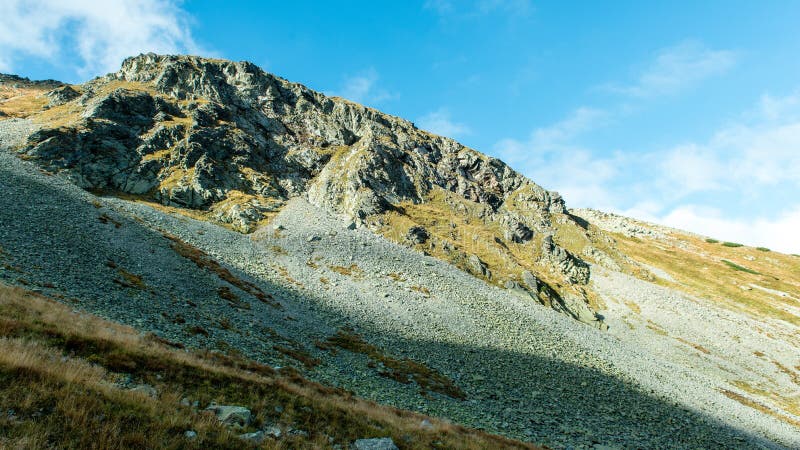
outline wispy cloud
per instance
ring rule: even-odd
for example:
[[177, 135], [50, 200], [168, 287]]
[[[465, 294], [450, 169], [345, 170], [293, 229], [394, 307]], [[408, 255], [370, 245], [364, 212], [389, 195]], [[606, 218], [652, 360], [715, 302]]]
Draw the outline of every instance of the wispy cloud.
[[574, 140], [582, 134], [599, 126], [610, 118], [608, 112], [600, 109], [585, 107], [579, 107], [562, 120], [547, 126], [534, 129], [526, 140], [507, 138], [496, 143], [493, 147], [494, 153], [513, 165], [523, 168], [532, 165], [537, 165], [542, 157], [556, 153], [563, 153], [579, 149]]
[[623, 213], [645, 220], [655, 222], [723, 240], [744, 243], [755, 246], [761, 246], [789, 253], [800, 253], [800, 203], [792, 205], [787, 205], [786, 209], [776, 217], [772, 218], [764, 217], [756, 217], [748, 219], [732, 219], [716, 208], [711, 208], [706, 205], [697, 205], [691, 204], [679, 206], [662, 215], [652, 215], [644, 214], [639, 210], [628, 211]]
[[[198, 52], [198, 46], [195, 42], [189, 24], [190, 19], [186, 12], [179, 7], [180, 2], [172, 0], [112, 0], [100, 4], [92, 0], [7, 0], [0, 3], [0, 71], [12, 72], [19, 58], [37, 58], [53, 64], [76, 67], [76, 75], [84, 77], [117, 70], [125, 57], [148, 51], [163, 53]], [[80, 60], [76, 64], [75, 56]]]
[[455, 138], [470, 134], [471, 130], [468, 126], [462, 123], [456, 122], [452, 119], [451, 114], [446, 108], [441, 108], [423, 116], [416, 120], [416, 125], [420, 128], [436, 134], [452, 138]]
[[713, 76], [723, 74], [736, 64], [738, 56], [733, 50], [713, 50], [696, 41], [686, 41], [675, 46], [663, 49], [658, 52], [654, 59], [632, 84], [624, 85], [609, 84], [603, 87], [608, 90], [633, 97], [642, 98], [673, 94]]
[[609, 119], [609, 113], [604, 110], [582, 106], [576, 109], [566, 118], [552, 125], [534, 130], [531, 137], [532, 144], [536, 146], [547, 148], [568, 142], [585, 132], [600, 126]]
[[528, 15], [533, 9], [532, 0], [479, 0], [476, 6], [478, 11], [485, 14], [498, 11], [514, 15]]
[[[706, 140], [687, 142], [646, 152], [601, 149], [581, 144], [585, 134], [616, 119], [607, 111], [583, 107], [578, 108], [562, 120], [551, 125], [533, 130], [527, 139], [503, 139], [494, 146], [493, 153], [547, 188], [560, 191], [570, 206], [586, 206], [609, 210], [717, 237], [799, 253], [800, 201], [786, 203], [785, 199], [800, 198], [800, 97], [797, 93], [785, 96], [764, 96], [738, 120], [712, 132]], [[742, 219], [742, 207], [751, 218]], [[773, 200], [781, 194], [782, 201]]]
[[531, 13], [534, 8], [531, 0], [484, 0], [464, 1], [442, 0], [426, 0], [423, 6], [424, 9], [433, 11], [442, 16], [454, 16], [464, 17], [481, 16], [493, 13], [503, 13], [512, 16], [525, 16]]
[[396, 98], [397, 94], [392, 93], [382, 88], [378, 85], [379, 77], [378, 73], [374, 68], [370, 68], [355, 75], [348, 76], [344, 81], [341, 89], [327, 94], [345, 98], [356, 103], [368, 104], [376, 104]]
[[423, 6], [424, 9], [432, 10], [442, 15], [452, 13], [455, 9], [453, 1], [449, 0], [426, 0]]
[[605, 185], [617, 175], [620, 165], [619, 156], [603, 157], [595, 156], [591, 150], [575, 142], [582, 134], [601, 126], [610, 119], [609, 113], [603, 110], [585, 107], [580, 107], [558, 122], [533, 130], [526, 140], [504, 139], [493, 145], [493, 153], [535, 181], [551, 189], [558, 189], [571, 204], [590, 204], [604, 207], [613, 205], [611, 192]]

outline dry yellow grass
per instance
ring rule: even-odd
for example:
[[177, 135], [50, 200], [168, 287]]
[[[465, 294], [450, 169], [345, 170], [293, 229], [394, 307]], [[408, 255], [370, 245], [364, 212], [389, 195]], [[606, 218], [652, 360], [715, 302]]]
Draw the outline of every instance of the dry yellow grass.
[[42, 110], [47, 105], [48, 100], [44, 95], [45, 90], [31, 88], [9, 89], [0, 89], [0, 110], [5, 116], [12, 117], [25, 118]]
[[505, 240], [499, 223], [486, 219], [486, 206], [462, 198], [456, 194], [435, 186], [423, 203], [404, 202], [396, 205], [396, 210], [382, 214], [380, 233], [391, 240], [400, 243], [404, 243], [406, 234], [411, 226], [424, 226], [431, 238], [424, 244], [416, 244], [417, 248], [437, 258], [451, 263], [463, 269], [467, 268], [465, 256], [472, 254], [477, 256], [486, 264], [492, 275], [488, 282], [500, 285], [506, 280], [520, 280], [522, 271], [530, 270], [550, 285], [562, 289], [570, 289], [559, 277], [549, 272], [539, 261], [541, 239], [538, 235], [531, 241], [524, 243], [517, 243]]
[[[788, 297], [782, 297], [751, 286], [753, 285], [786, 293], [800, 300], [800, 259], [775, 252], [766, 252], [750, 247], [729, 247], [691, 235], [675, 234], [676, 239], [683, 242], [682, 247], [668, 243], [637, 239], [615, 234], [619, 249], [633, 259], [664, 270], [674, 278], [674, 283], [657, 278], [656, 282], [711, 301], [718, 305], [747, 313], [756, 318], [770, 317], [783, 320], [800, 326], [800, 317], [787, 311], [786, 307], [800, 307], [800, 302]], [[740, 270], [723, 261], [728, 261], [757, 273]]]
[[767, 402], [774, 403], [779, 406], [783, 410], [795, 415], [800, 415], [800, 405], [797, 400], [791, 401], [768, 391], [756, 388], [743, 381], [734, 381], [733, 384], [744, 391], [756, 396], [766, 401], [762, 403], [735, 392], [724, 389], [720, 391], [728, 397], [744, 405], [762, 412], [774, 417], [793, 426], [800, 427], [800, 421], [786, 415], [765, 404]]
[[339, 274], [359, 279], [364, 277], [364, 273], [356, 264], [352, 264], [348, 266], [328, 265], [330, 270]]
[[[256, 425], [276, 422], [307, 430], [310, 436], [286, 436], [279, 442], [268, 440], [260, 448], [328, 448], [332, 442], [347, 445], [356, 438], [390, 436], [404, 449], [433, 448], [436, 440], [441, 448], [535, 448], [529, 445], [451, 424], [447, 422], [361, 400], [344, 391], [330, 388], [305, 380], [291, 370], [276, 372], [268, 366], [237, 357], [216, 353], [186, 352], [178, 344], [85, 314], [76, 313], [56, 302], [21, 289], [0, 285], [0, 409], [0, 448], [90, 448], [101, 449], [136, 448], [244, 448], [236, 434], [253, 429], [229, 430], [207, 415], [180, 404], [180, 399], [187, 397], [205, 404], [214, 401], [224, 404], [244, 404], [253, 411]], [[130, 374], [135, 380], [153, 385], [159, 393], [155, 398], [117, 386], [121, 373]], [[317, 362], [306, 354], [287, 347], [283, 351], [313, 366]], [[198, 433], [197, 440], [187, 441], [182, 432], [191, 429]], [[423, 418], [431, 421], [431, 429], [419, 427]], [[283, 409], [281, 413], [275, 411], [279, 404]]]

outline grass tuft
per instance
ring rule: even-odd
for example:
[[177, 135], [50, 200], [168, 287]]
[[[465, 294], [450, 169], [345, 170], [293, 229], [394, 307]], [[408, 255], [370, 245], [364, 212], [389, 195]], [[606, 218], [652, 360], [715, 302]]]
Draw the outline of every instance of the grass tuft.
[[735, 270], [752, 274], [756, 275], [760, 275], [760, 273], [751, 269], [741, 266], [735, 263], [728, 260], [722, 259], [721, 262], [722, 262], [731, 268]]
[[743, 244], [731, 242], [723, 242], [722, 245], [726, 247], [736, 248], [744, 246], [743, 245]]

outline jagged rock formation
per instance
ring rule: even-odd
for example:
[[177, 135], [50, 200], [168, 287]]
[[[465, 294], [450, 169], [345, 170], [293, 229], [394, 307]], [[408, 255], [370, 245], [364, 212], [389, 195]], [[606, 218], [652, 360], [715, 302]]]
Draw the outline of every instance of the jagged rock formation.
[[[449, 139], [418, 130], [413, 123], [337, 98], [331, 98], [267, 73], [252, 64], [191, 57], [147, 54], [125, 60], [120, 71], [78, 86], [61, 86], [47, 94], [48, 108], [34, 117], [42, 125], [18, 151], [50, 171], [64, 172], [80, 187], [105, 193], [130, 195], [184, 210], [248, 233], [274, 215], [290, 197], [305, 196], [314, 204], [331, 209], [399, 242], [406, 242], [500, 285], [508, 281], [521, 281], [522, 272], [538, 273], [539, 283], [553, 287], [533, 296], [581, 318], [591, 317], [584, 288], [589, 279], [590, 267], [576, 255], [593, 237], [568, 215], [562, 197], [537, 185], [498, 160], [479, 153]], [[457, 217], [441, 231], [441, 220], [447, 217]], [[432, 214], [433, 221], [419, 214], [421, 208]]]

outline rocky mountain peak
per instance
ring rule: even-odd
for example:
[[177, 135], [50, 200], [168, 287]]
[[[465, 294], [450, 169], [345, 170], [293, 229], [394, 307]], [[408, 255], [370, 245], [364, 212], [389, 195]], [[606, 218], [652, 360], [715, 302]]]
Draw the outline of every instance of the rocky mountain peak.
[[[18, 151], [50, 171], [64, 173], [81, 187], [114, 195], [125, 194], [248, 233], [268, 221], [291, 197], [304, 196], [314, 204], [337, 212], [393, 240], [405, 243], [410, 228], [421, 227], [429, 238], [407, 244], [455, 264], [492, 283], [520, 285], [524, 273], [534, 273], [544, 281], [526, 295], [585, 321], [595, 321], [584, 286], [589, 281], [589, 267], [578, 255], [596, 238], [568, 214], [561, 196], [539, 186], [499, 160], [470, 149], [453, 140], [418, 129], [413, 123], [340, 98], [330, 97], [262, 71], [255, 64], [189, 56], [145, 54], [126, 59], [118, 72], [49, 95], [59, 98], [30, 118], [41, 126]], [[580, 299], [568, 306], [564, 298]]]

